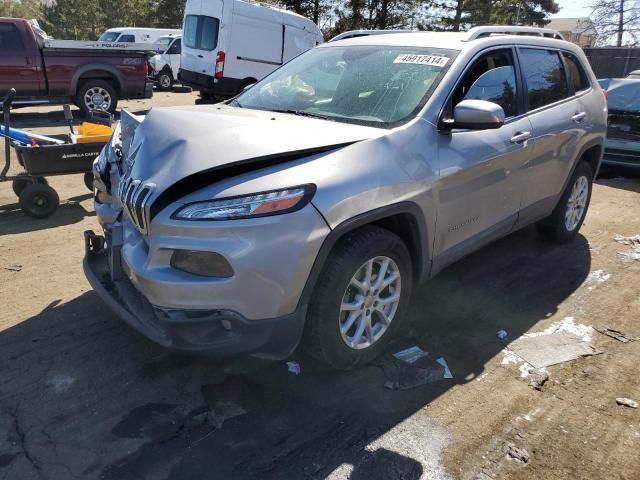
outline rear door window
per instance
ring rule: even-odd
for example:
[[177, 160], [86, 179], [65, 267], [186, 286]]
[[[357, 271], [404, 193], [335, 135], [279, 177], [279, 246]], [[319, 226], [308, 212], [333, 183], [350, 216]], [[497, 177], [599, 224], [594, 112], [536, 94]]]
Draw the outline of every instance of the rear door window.
[[200, 15], [187, 15], [184, 26], [183, 38], [186, 47], [201, 50], [213, 51], [217, 46], [219, 25], [219, 19], [212, 17]]
[[131, 34], [124, 34], [120, 36], [118, 40], [119, 43], [135, 43], [135, 36]]
[[563, 55], [568, 76], [569, 84], [575, 94], [576, 93], [586, 90], [590, 87], [590, 82], [578, 59], [574, 55], [564, 52]]
[[16, 26], [13, 24], [0, 23], [0, 51], [5, 52], [13, 52], [25, 50], [20, 33]]
[[563, 65], [557, 51], [543, 49], [525, 48], [519, 50], [524, 79], [528, 90], [528, 96], [529, 110], [533, 110], [553, 103], [562, 100], [568, 96], [568, 88]]

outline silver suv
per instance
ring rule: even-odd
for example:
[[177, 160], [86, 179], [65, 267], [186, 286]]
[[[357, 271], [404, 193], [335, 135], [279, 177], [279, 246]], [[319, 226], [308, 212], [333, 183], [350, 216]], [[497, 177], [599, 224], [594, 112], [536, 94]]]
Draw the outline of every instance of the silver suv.
[[155, 342], [171, 348], [224, 355], [245, 353], [283, 359], [302, 342], [311, 353], [337, 368], [348, 368], [376, 357], [400, 327], [414, 288], [456, 260], [496, 239], [534, 222], [544, 238], [565, 242], [577, 234], [589, 205], [592, 182], [601, 162], [607, 121], [606, 100], [581, 50], [545, 29], [480, 27], [465, 33], [418, 33], [369, 36], [324, 44], [289, 62], [227, 104], [153, 109], [145, 118], [123, 113], [119, 128], [94, 165], [97, 212], [105, 237], [86, 232], [85, 272], [94, 289], [120, 317]]

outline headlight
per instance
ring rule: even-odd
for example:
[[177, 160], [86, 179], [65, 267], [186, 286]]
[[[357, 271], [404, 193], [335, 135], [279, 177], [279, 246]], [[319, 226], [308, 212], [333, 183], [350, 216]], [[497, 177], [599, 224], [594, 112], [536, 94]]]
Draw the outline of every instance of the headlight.
[[252, 195], [239, 197], [232, 197], [191, 203], [183, 206], [173, 214], [172, 218], [184, 220], [226, 220], [246, 218], [251, 218], [289, 213], [301, 209], [308, 203], [315, 192], [315, 185], [306, 185], [280, 190], [258, 193]]

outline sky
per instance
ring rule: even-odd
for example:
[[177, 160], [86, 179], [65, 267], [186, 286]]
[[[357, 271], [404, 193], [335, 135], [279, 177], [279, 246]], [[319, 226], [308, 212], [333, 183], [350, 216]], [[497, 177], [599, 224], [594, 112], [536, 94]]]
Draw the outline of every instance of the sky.
[[588, 17], [592, 10], [588, 5], [593, 2], [581, 0], [556, 0], [561, 8], [558, 14], [551, 15], [551, 18], [583, 17]]

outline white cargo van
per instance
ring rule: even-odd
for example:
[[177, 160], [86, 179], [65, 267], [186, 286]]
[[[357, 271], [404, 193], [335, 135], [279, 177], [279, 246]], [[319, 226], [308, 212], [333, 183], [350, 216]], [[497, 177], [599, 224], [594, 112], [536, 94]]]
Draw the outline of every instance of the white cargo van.
[[302, 16], [284, 10], [237, 0], [187, 0], [184, 17], [181, 62], [179, 77], [181, 82], [199, 89], [203, 98], [222, 99], [232, 97], [248, 85], [262, 78], [289, 60], [323, 42], [323, 36], [316, 24]]
[[119, 27], [117, 28], [111, 28], [105, 31], [98, 39], [98, 41], [107, 42], [134, 43], [155, 43], [160, 37], [172, 35], [178, 35], [183, 32], [179, 29], [138, 28]]
[[159, 45], [163, 45], [164, 50], [162, 53], [155, 55], [149, 59], [149, 63], [153, 71], [152, 74], [159, 89], [164, 90], [169, 90], [177, 79], [180, 66], [181, 47], [182, 37], [181, 35], [160, 37], [155, 43]]

